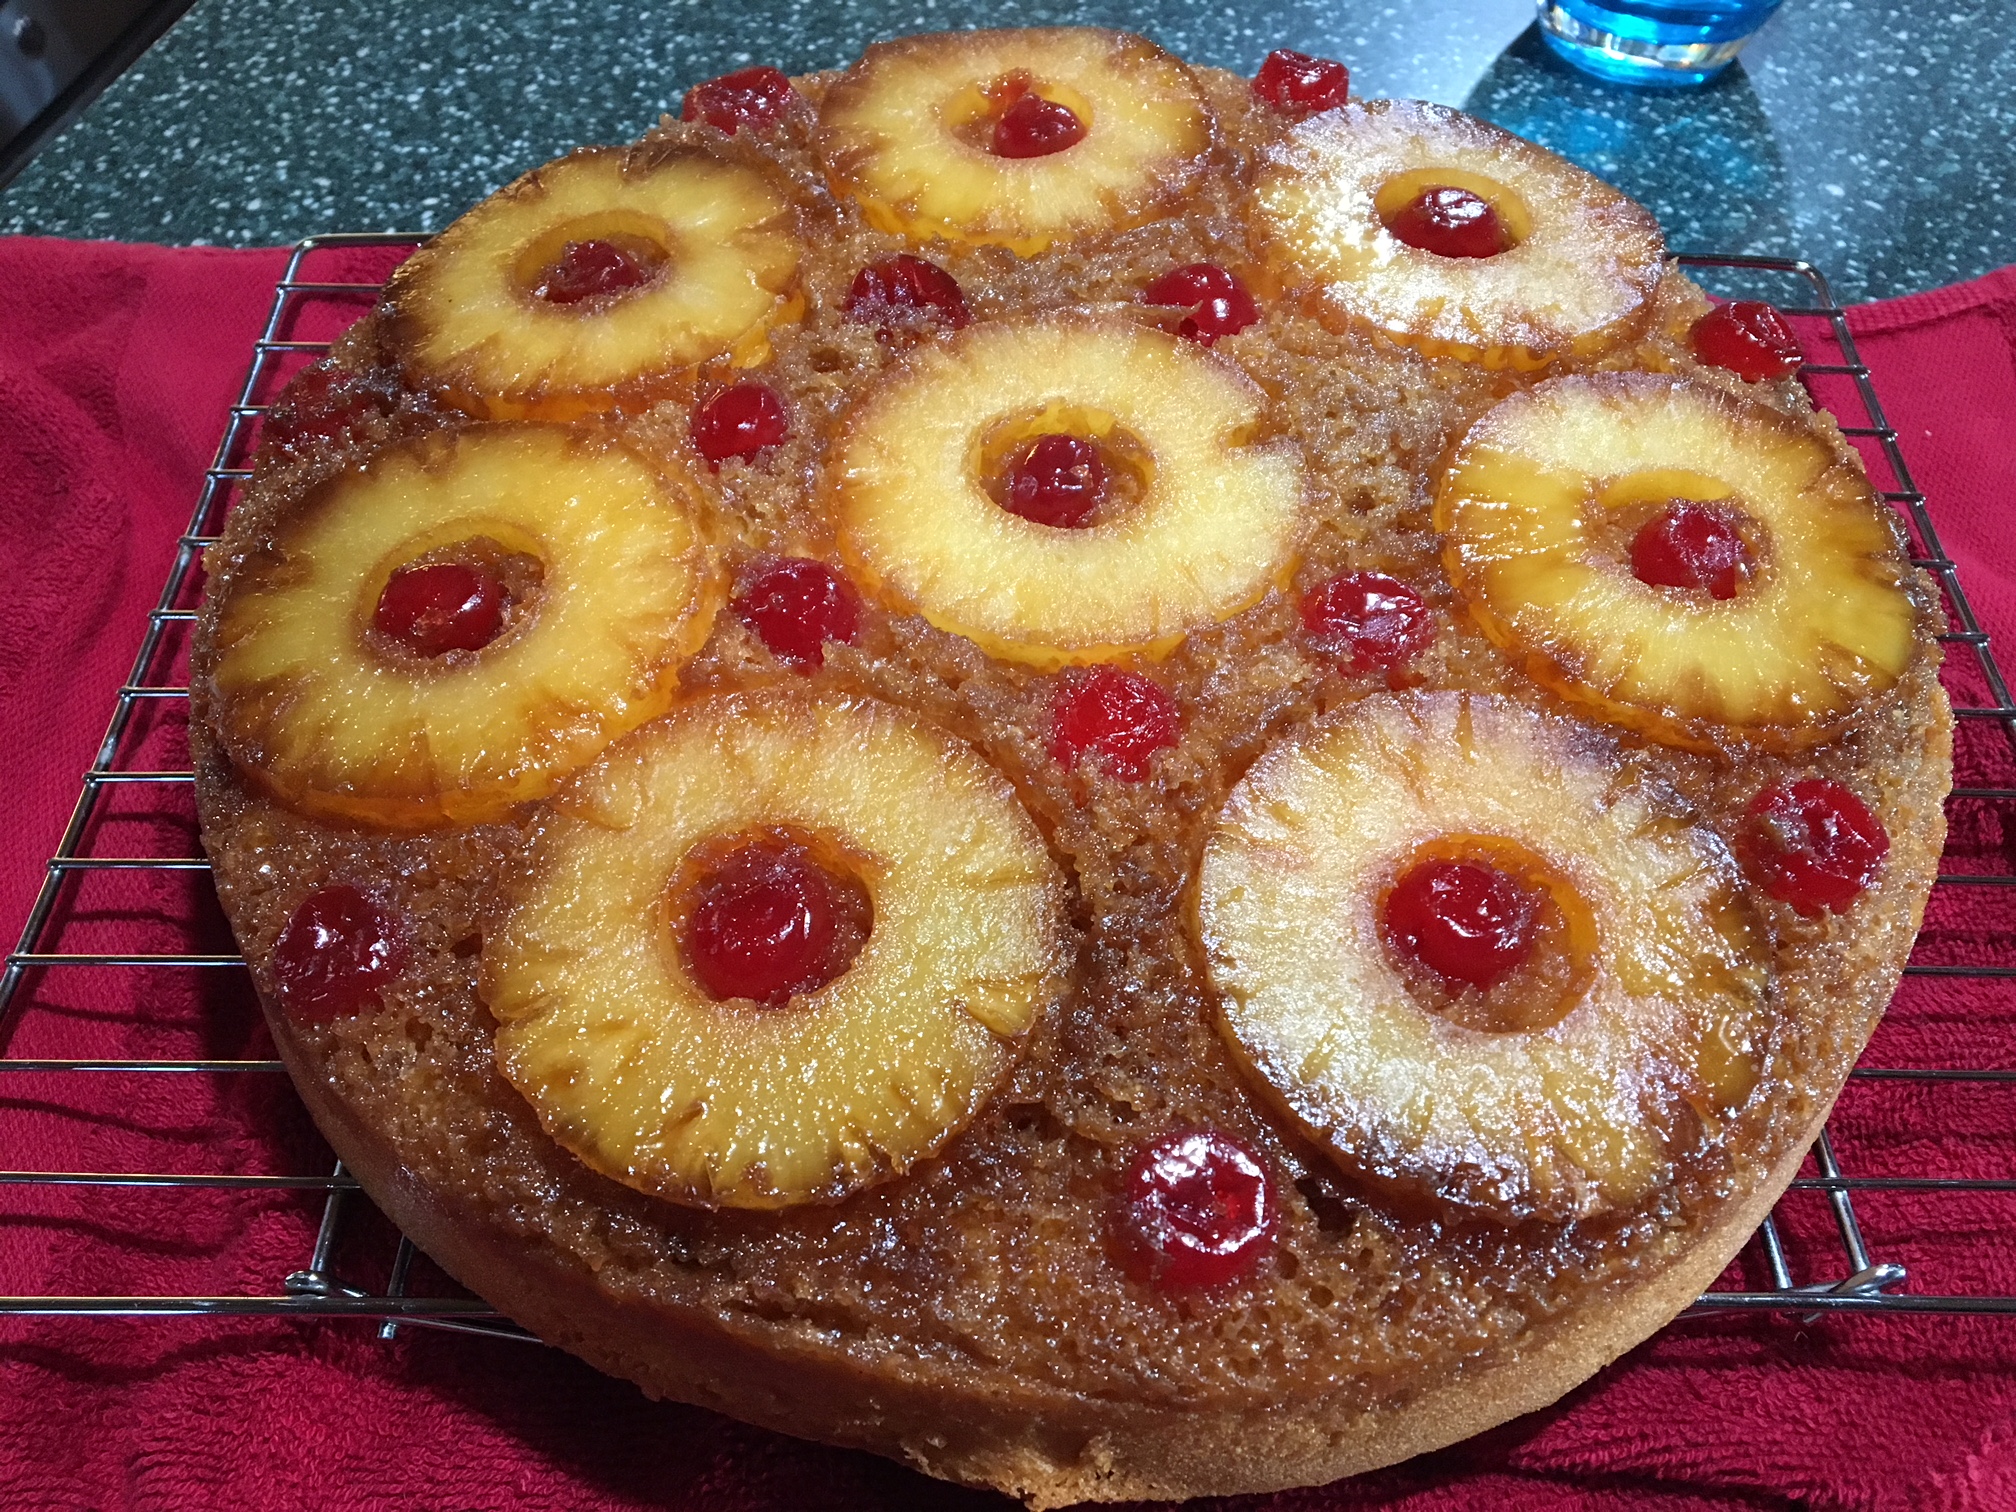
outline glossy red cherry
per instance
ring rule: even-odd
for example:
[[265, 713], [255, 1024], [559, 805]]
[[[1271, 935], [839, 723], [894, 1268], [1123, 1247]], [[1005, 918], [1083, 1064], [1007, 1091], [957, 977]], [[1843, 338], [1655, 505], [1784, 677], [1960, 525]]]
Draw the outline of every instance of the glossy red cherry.
[[1312, 588], [1302, 597], [1300, 610], [1305, 633], [1313, 647], [1337, 658], [1353, 671], [1397, 667], [1424, 651], [1435, 640], [1433, 613], [1412, 586], [1384, 574], [1365, 572], [1336, 575]]
[[782, 1007], [796, 994], [815, 992], [846, 970], [842, 947], [844, 914], [849, 905], [844, 885], [801, 848], [748, 845], [736, 851], [699, 886], [685, 935], [686, 958], [701, 986], [716, 1000], [748, 999], [769, 1007]]
[[1115, 1236], [1123, 1268], [1135, 1279], [1174, 1289], [1222, 1285], [1250, 1274], [1274, 1248], [1276, 1220], [1272, 1183], [1259, 1157], [1241, 1142], [1216, 1130], [1192, 1129], [1164, 1135], [1140, 1150], [1123, 1176]]
[[1741, 535], [1719, 512], [1692, 501], [1678, 500], [1643, 526], [1634, 537], [1631, 549], [1632, 575], [1648, 585], [1703, 591], [1719, 601], [1735, 597], [1751, 565], [1751, 554]]
[[1151, 305], [1186, 307], [1193, 311], [1178, 327], [1178, 335], [1209, 346], [1222, 337], [1239, 332], [1259, 320], [1260, 309], [1247, 288], [1233, 273], [1215, 264], [1199, 263], [1179, 267], [1153, 281], [1142, 294], [1143, 302]]
[[378, 633], [420, 656], [435, 657], [454, 651], [477, 651], [491, 643], [501, 631], [509, 599], [505, 584], [487, 571], [459, 563], [449, 562], [399, 569], [390, 576], [376, 606], [372, 622]]
[[1426, 188], [1385, 223], [1392, 234], [1406, 245], [1450, 259], [1479, 259], [1505, 252], [1511, 243], [1499, 216], [1487, 200], [1465, 189], [1448, 186]]
[[790, 432], [788, 416], [779, 396], [761, 383], [745, 382], [717, 391], [696, 410], [691, 421], [691, 437], [697, 449], [715, 471], [728, 458], [751, 460], [764, 449], [784, 443]]
[[842, 307], [849, 320], [876, 326], [885, 338], [896, 328], [912, 329], [935, 324], [954, 331], [969, 325], [971, 316], [957, 281], [941, 267], [911, 254], [899, 254], [863, 267], [853, 280]]
[[593, 239], [566, 242], [557, 260], [546, 268], [532, 293], [546, 303], [565, 306], [626, 293], [652, 282], [656, 270], [615, 242]]
[[1063, 683], [1053, 706], [1052, 755], [1067, 768], [1088, 757], [1097, 757], [1109, 774], [1126, 782], [1145, 779], [1153, 753], [1175, 745], [1180, 737], [1180, 712], [1172, 696], [1152, 680], [1110, 665], [1102, 665]]
[[766, 565], [749, 578], [734, 603], [740, 617], [779, 660], [806, 672], [824, 665], [824, 645], [828, 640], [851, 645], [859, 630], [860, 598], [848, 579], [824, 563], [812, 559], [786, 558]]
[[401, 973], [409, 957], [409, 946], [400, 919], [368, 893], [348, 884], [336, 884], [314, 891], [296, 908], [277, 938], [271, 959], [274, 979], [283, 1004], [292, 1016], [306, 1021], [324, 1021], [380, 1005], [382, 991]]
[[1011, 512], [1034, 523], [1061, 528], [1081, 527], [1087, 523], [1108, 494], [1107, 470], [1097, 441], [1064, 432], [1039, 435], [1016, 455], [1003, 480], [1002, 505]]
[[1032, 89], [1017, 95], [996, 120], [991, 140], [991, 150], [996, 156], [1014, 159], [1024, 159], [1054, 154], [1077, 144], [1087, 133], [1086, 124], [1066, 105], [1045, 98]]
[[1526, 961], [1535, 944], [1541, 913], [1542, 894], [1496, 868], [1479, 863], [1438, 860], [1419, 863], [1401, 877], [1384, 901], [1382, 924], [1390, 947], [1400, 955], [1429, 969], [1452, 985], [1462, 983], [1486, 991]]
[[334, 443], [351, 439], [358, 428], [370, 415], [390, 413], [393, 401], [390, 391], [383, 385], [346, 371], [325, 358], [305, 367], [284, 390], [264, 423], [261, 439], [298, 454], [314, 443]]
[[1339, 107], [1348, 100], [1349, 74], [1344, 63], [1281, 48], [1270, 53], [1251, 84], [1254, 97], [1277, 110], [1298, 118]]
[[767, 131], [782, 121], [794, 94], [788, 77], [775, 67], [759, 66], [732, 72], [689, 88], [682, 103], [681, 120], [689, 122], [700, 120], [730, 135], [745, 127], [756, 133]]
[[1808, 778], [1769, 788], [1752, 800], [1737, 838], [1737, 850], [1746, 868], [1767, 893], [1808, 916], [1847, 909], [1875, 879], [1890, 846], [1883, 824], [1854, 792], [1827, 779]]
[[1731, 371], [1751, 383], [1791, 376], [1803, 362], [1803, 351], [1797, 336], [1783, 314], [1767, 302], [1739, 301], [1720, 305], [1696, 322], [1690, 334], [1690, 343], [1699, 361]]

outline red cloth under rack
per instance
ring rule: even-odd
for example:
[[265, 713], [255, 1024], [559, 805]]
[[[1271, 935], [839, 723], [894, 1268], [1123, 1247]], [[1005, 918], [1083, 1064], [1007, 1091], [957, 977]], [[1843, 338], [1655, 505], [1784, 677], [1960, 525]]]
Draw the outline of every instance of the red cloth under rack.
[[[409, 1330], [388, 1345], [366, 1324], [43, 1318], [0, 1322], [0, 1498], [7, 1508], [434, 1507], [800, 1509], [967, 1508], [1005, 1504], [918, 1478], [881, 1460], [804, 1444], [681, 1407], [659, 1405], [552, 1350]], [[285, 254], [12, 240], [0, 242], [0, 720], [7, 739], [7, 835], [0, 849], [0, 934], [11, 943], [61, 833], [232, 401]], [[1678, 1324], [1555, 1406], [1456, 1448], [1337, 1487], [1223, 1505], [1305, 1512], [1366, 1508], [2016, 1508], [2016, 1319], [1846, 1317], [1809, 1327], [1777, 1317]], [[2016, 647], [2016, 267], [1966, 285], [1856, 310], [1851, 320], [1906, 453], [1986, 629]], [[0, 1201], [0, 1291], [26, 1293], [265, 1292], [303, 1259], [316, 1205], [291, 1194], [10, 1190]], [[77, 1078], [18, 1074], [0, 1086], [0, 1165], [20, 1170], [309, 1171], [327, 1159], [277, 1076]], [[259, 1055], [265, 1042], [235, 972], [44, 973], [7, 1054]], [[1836, 1150], [1854, 1173], [2016, 1175], [2016, 1089], [1857, 1083], [1836, 1116]], [[1876, 1255], [1911, 1265], [1911, 1290], [2016, 1294], [2016, 1199], [1863, 1193], [1858, 1203]], [[1918, 979], [1909, 983], [1871, 1055], [1887, 1065], [2016, 1066], [2016, 982]], [[64, 907], [64, 948], [230, 949], [199, 876], [96, 877]], [[1998, 890], [1942, 889], [1919, 959], [2016, 962], [2016, 935]], [[186, 798], [142, 785], [120, 790], [99, 854], [187, 854]], [[2011, 872], [2009, 804], [1955, 804], [1954, 868]], [[1839, 1253], [1822, 1201], [1814, 1196], [1786, 1224], [1795, 1264]], [[1978, 721], [1964, 740], [1962, 783], [2009, 782], [2008, 753]], [[147, 748], [178, 765], [170, 712]], [[1959, 678], [1956, 701], [1982, 699], [1978, 676]], [[356, 1248], [382, 1269], [386, 1235]]]

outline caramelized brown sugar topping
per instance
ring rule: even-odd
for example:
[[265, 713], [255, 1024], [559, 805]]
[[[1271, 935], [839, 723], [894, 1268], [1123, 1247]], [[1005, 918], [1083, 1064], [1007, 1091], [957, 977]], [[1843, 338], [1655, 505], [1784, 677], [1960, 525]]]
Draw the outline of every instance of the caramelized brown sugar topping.
[[[685, 1310], [741, 1332], [964, 1382], [1005, 1377], [1059, 1393], [1261, 1404], [1341, 1391], [1369, 1402], [1437, 1379], [1670, 1256], [1770, 1167], [1843, 1076], [1891, 990], [1882, 962], [1901, 958], [1938, 840], [1945, 760], [1928, 585], [1906, 569], [1896, 579], [1913, 606], [1913, 653], [1889, 687], [1852, 707], [1825, 742], [1789, 755], [1746, 744], [1687, 750], [1592, 728], [1492, 640], [1451, 584], [1431, 510], [1447, 456], [1488, 410], [1531, 389], [1536, 375], [1418, 349], [1286, 296], [1248, 219], [1255, 174], [1292, 127], [1231, 75], [1186, 70], [1209, 122], [1187, 169], [1102, 227], [1036, 248], [907, 234], [835, 184], [829, 148], [796, 113], [762, 137], [667, 121], [650, 150], [728, 152], [789, 194], [803, 310], [766, 326], [767, 356], [702, 359], [689, 393], [642, 405], [613, 422], [628, 449], [661, 460], [705, 495], [708, 549], [724, 583], [749, 584], [777, 560], [818, 560], [850, 580], [860, 613], [813, 658], [776, 654], [744, 613], [722, 614], [677, 679], [680, 708], [779, 687], [815, 700], [873, 700], [996, 773], [1062, 882], [1060, 984], [943, 1142], [923, 1139], [840, 1200], [752, 1213], [666, 1201], [578, 1159], [560, 1121], [513, 1089], [495, 1055], [500, 1017], [479, 993], [514, 909], [551, 882], [557, 834], [585, 821], [548, 802], [525, 803], [484, 824], [408, 834], [312, 818], [243, 778], [261, 759], [223, 739], [219, 628], [206, 621], [197, 684], [206, 832], [226, 906], [269, 998], [274, 941], [310, 891], [357, 886], [404, 919], [410, 954], [373, 1011], [281, 1024], [281, 1032], [451, 1209], [591, 1270], [611, 1292]], [[1516, 1134], [1518, 1161], [1490, 1171], [1457, 1140], [1378, 1143], [1268, 1073], [1269, 1057], [1220, 1027], [1227, 1000], [1200, 916], [1199, 871], [1215, 826], [1258, 760], [1376, 698], [1471, 698], [1569, 735], [1555, 757], [1609, 814], [1630, 798], [1703, 858], [1762, 982], [1735, 1027], [1690, 1028], [1644, 1086], [1653, 1134], [1610, 1152]], [[1196, 351], [1252, 402], [1246, 443], [1295, 462], [1294, 522], [1252, 589], [1161, 629], [1085, 632], [1061, 655], [1010, 655], [1012, 634], [971, 635], [850, 531], [848, 447], [885, 459], [921, 438], [863, 428], [913, 378], [1016, 328], [1172, 333], [1187, 311], [1142, 301], [1157, 279], [1197, 263], [1228, 269], [1254, 291], [1259, 319]], [[1128, 1172], [1158, 1138], [1201, 1128], [1233, 1140], [1269, 1173], [1273, 1243], [1220, 1285], [1170, 1289], [1129, 1272], [1111, 1242]], [[1806, 916], [1763, 890], [1727, 857], [1758, 793], [1809, 777], [1852, 789], [1885, 824], [1894, 845], [1867, 892], [1843, 910]], [[213, 593], [228, 600], [333, 476], [441, 423], [427, 404], [407, 400], [324, 448], [273, 450], [210, 563]], [[1058, 697], [1087, 661], [1148, 680], [1175, 706], [1174, 738], [1127, 765], [1059, 758]], [[1379, 574], [1413, 591], [1433, 629], [1397, 664], [1344, 656], [1307, 627], [1304, 596], [1343, 574]], [[1549, 375], [1624, 368], [1695, 374], [1685, 335], [1708, 302], [1669, 268], [1606, 347], [1552, 356]], [[744, 378], [771, 389], [791, 419], [783, 440], [710, 469], [692, 441], [694, 406]], [[931, 261], [955, 282], [965, 320], [892, 320], [850, 297], [863, 271], [904, 255]], [[1541, 877], [1602, 878], [1605, 825], [1556, 823], [1538, 807], [1516, 839]], [[378, 375], [404, 351], [381, 316], [356, 329], [336, 354], [346, 369]], [[1849, 466], [1839, 434], [1789, 385], [1756, 400]], [[1562, 947], [1567, 965], [1530, 990], [1581, 995], [1546, 1034], [1579, 1023], [1603, 973]], [[1472, 816], [1390, 848], [1387, 888], [1422, 844], [1509, 832]], [[1029, 619], [1069, 622], [1084, 602], [1018, 579]], [[1401, 982], [1411, 1011], [1461, 1034], [1493, 1032], [1420, 1007], [1433, 988]], [[822, 74], [796, 81], [817, 116], [836, 84]], [[1082, 145], [1020, 162], [1066, 166]], [[1038, 429], [1082, 434], [1079, 415]]]

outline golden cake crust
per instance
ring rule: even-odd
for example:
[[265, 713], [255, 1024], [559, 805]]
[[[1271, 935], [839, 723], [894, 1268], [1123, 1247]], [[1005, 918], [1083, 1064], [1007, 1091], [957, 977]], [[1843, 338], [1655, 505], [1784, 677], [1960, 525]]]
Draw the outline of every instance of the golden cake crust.
[[[1913, 570], [1920, 652], [1895, 689], [1822, 749], [1795, 757], [1620, 745], [1614, 759], [1673, 786], [1725, 840], [1760, 785], [1809, 772], [1848, 782], [1884, 817], [1892, 848], [1877, 884], [1846, 913], [1808, 920], [1760, 896], [1752, 902], [1777, 968], [1779, 1029], [1757, 1094], [1689, 1159], [1676, 1186], [1618, 1216], [1515, 1228], [1406, 1208], [1355, 1186], [1248, 1084], [1213, 1026], [1214, 997], [1188, 925], [1197, 859], [1227, 794], [1263, 749], [1388, 683], [1312, 654], [1298, 638], [1296, 595], [1343, 569], [1388, 571], [1421, 589], [1438, 629], [1410, 682], [1504, 696], [1556, 715], [1573, 712], [1513, 666], [1468, 619], [1444, 574], [1429, 517], [1435, 477], [1450, 448], [1490, 405], [1534, 380], [1421, 353], [1263, 299], [1263, 320], [1213, 351], [1269, 396], [1268, 426], [1308, 460], [1306, 524], [1292, 581], [1144, 664], [1183, 710], [1183, 737], [1139, 785], [1054, 758], [1047, 733], [1058, 674], [987, 654], [899, 605], [871, 598], [855, 645], [832, 645], [812, 685], [891, 704], [961, 740], [1011, 783], [1070, 885], [1076, 964], [1064, 1003], [1039, 1021], [1010, 1080], [934, 1161], [834, 1206], [713, 1214], [655, 1200], [590, 1171], [552, 1141], [492, 1063], [492, 1021], [478, 992], [483, 937], [525, 885], [540, 804], [485, 825], [396, 833], [315, 820], [275, 803], [230, 762], [214, 732], [218, 609], [324, 481], [390, 441], [457, 424], [414, 390], [332, 446], [267, 450], [213, 553], [194, 659], [191, 739], [204, 844], [283, 1056], [318, 1125], [374, 1201], [448, 1271], [529, 1329], [651, 1392], [1017, 1495], [1033, 1505], [1250, 1492], [1310, 1484], [1390, 1464], [1545, 1405], [1660, 1327], [1718, 1275], [1785, 1187], [1891, 995], [1915, 935], [1943, 841], [1952, 724], [1936, 678], [1937, 591]], [[761, 463], [708, 471], [692, 452], [683, 396], [614, 420], [628, 445], [698, 479], [712, 503], [729, 572], [778, 552], [843, 560], [826, 507], [825, 449], [863, 393], [903, 360], [901, 349], [841, 313], [849, 280], [868, 261], [914, 250], [954, 269], [977, 322], [1064, 308], [1153, 323], [1137, 291], [1167, 269], [1198, 260], [1256, 269], [1243, 206], [1252, 168], [1284, 130], [1231, 75], [1194, 71], [1217, 122], [1205, 173], [1176, 210], [1025, 259], [1002, 247], [912, 247], [830, 192], [801, 111], [769, 143], [732, 142], [790, 185], [805, 242], [803, 318], [773, 326], [763, 378], [786, 397], [793, 434]], [[1228, 1129], [1280, 1173], [1280, 1249], [1257, 1276], [1199, 1296], [1170, 1297], [1126, 1278], [1105, 1243], [1119, 1170], [1141, 1139], [1198, 1123]], [[410, 921], [414, 957], [381, 1011], [310, 1025], [283, 1012], [271, 972], [275, 939], [305, 894], [334, 880], [370, 889]], [[1699, 375], [1684, 346], [1700, 291], [1669, 269], [1641, 329], [1620, 346], [1554, 369], [1644, 368], [1743, 390], [1725, 375]], [[792, 678], [730, 612], [681, 675], [682, 699]], [[376, 316], [340, 342], [335, 359], [361, 373], [394, 365]], [[1853, 455], [1789, 382], [1748, 392]], [[668, 122], [653, 139], [718, 146], [718, 133]], [[796, 81], [815, 108], [832, 76]]]

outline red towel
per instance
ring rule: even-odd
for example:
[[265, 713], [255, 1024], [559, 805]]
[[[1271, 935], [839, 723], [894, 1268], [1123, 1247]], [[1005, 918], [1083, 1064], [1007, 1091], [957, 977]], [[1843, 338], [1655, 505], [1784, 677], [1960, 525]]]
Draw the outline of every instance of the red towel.
[[[409, 1329], [389, 1345], [362, 1323], [41, 1318], [0, 1320], [0, 1503], [8, 1507], [426, 1507], [852, 1509], [999, 1506], [873, 1458], [804, 1444], [691, 1409], [659, 1405], [552, 1350]], [[0, 248], [0, 707], [9, 744], [7, 842], [0, 850], [0, 933], [11, 943], [69, 813], [237, 387], [284, 255], [15, 240]], [[2016, 1319], [1837, 1317], [1809, 1327], [1774, 1317], [1677, 1324], [1553, 1408], [1446, 1451], [1352, 1483], [1235, 1504], [1273, 1508], [2016, 1508]], [[2016, 268], [1973, 283], [1855, 311], [1852, 325], [1984, 627], [2016, 650]], [[319, 1204], [285, 1192], [201, 1194], [0, 1187], [0, 1293], [270, 1293], [305, 1258]], [[16, 1169], [304, 1172], [328, 1159], [279, 1077], [50, 1076], [0, 1080], [0, 1163]], [[6, 1054], [259, 1055], [267, 1044], [237, 973], [51, 970], [33, 980]], [[1935, 1089], [1857, 1082], [1836, 1117], [1836, 1147], [1855, 1174], [2016, 1174], [2016, 1086]], [[1857, 1203], [1876, 1257], [1909, 1263], [1913, 1292], [2016, 1292], [2016, 1198], [1862, 1194]], [[92, 876], [62, 900], [60, 948], [230, 949], [200, 877]], [[2016, 1066], [2016, 984], [1919, 979], [1907, 987], [1870, 1056], [1875, 1064]], [[1941, 894], [1920, 960], [2016, 959], [2016, 936], [1998, 896]], [[191, 826], [171, 794], [143, 786], [120, 790], [93, 848], [101, 855], [189, 853]], [[2010, 872], [2008, 805], [1955, 803], [1955, 867]], [[1795, 1199], [1787, 1237], [1797, 1263], [1833, 1263], [1838, 1251], [1822, 1199]], [[388, 1237], [369, 1215], [336, 1265], [363, 1284], [382, 1285]], [[1963, 747], [1975, 779], [2009, 780], [2008, 746], [1977, 724]], [[180, 765], [172, 705], [148, 721], [142, 764]], [[1979, 676], [1960, 675], [1960, 697], [1979, 697]]]

